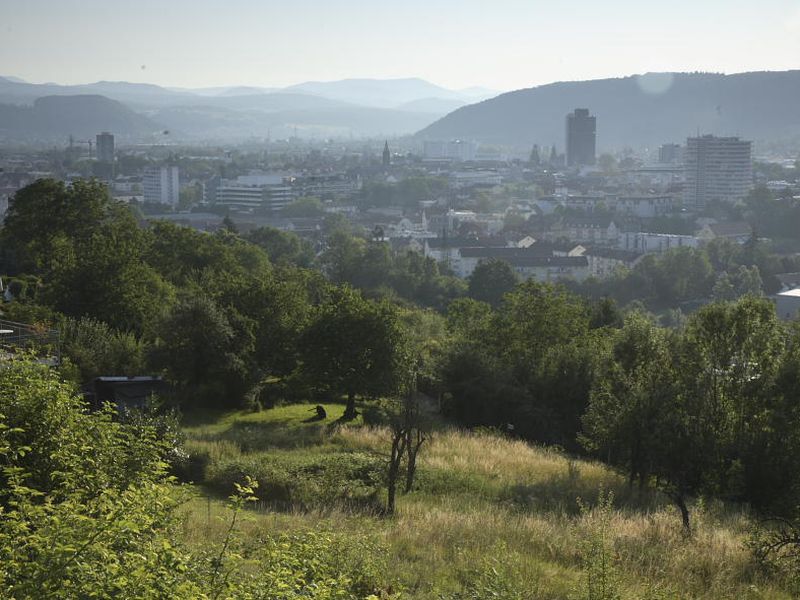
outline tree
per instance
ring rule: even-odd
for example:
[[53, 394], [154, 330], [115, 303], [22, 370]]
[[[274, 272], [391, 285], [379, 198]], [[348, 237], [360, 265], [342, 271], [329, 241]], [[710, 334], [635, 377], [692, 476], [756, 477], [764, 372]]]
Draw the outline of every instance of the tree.
[[310, 267], [314, 257], [314, 250], [311, 243], [291, 232], [285, 232], [269, 227], [261, 227], [246, 234], [245, 238], [265, 251], [271, 262], [284, 265], [293, 265], [301, 267]]
[[617, 166], [617, 162], [613, 155], [606, 153], [599, 155], [597, 160], [597, 164], [604, 173], [610, 174], [616, 171]]
[[139, 375], [145, 372], [146, 344], [133, 333], [115, 330], [105, 323], [89, 318], [66, 318], [60, 326], [61, 342], [61, 352], [76, 368], [79, 376], [78, 383], [84, 383], [102, 375], [113, 375], [130, 376]]
[[200, 292], [193, 294], [185, 294], [160, 321], [156, 330], [157, 334], [151, 356], [152, 365], [163, 370], [168, 380], [174, 384], [183, 399], [205, 404], [235, 406], [240, 403], [244, 393], [252, 382], [249, 369], [253, 343], [253, 333], [241, 319], [241, 315], [232, 310], [223, 310], [208, 296]]
[[468, 296], [476, 300], [486, 302], [494, 307], [499, 306], [505, 294], [513, 290], [520, 280], [509, 264], [505, 261], [494, 259], [480, 261], [469, 278]]
[[105, 186], [97, 180], [79, 180], [69, 186], [62, 182], [51, 179], [41, 179], [18, 191], [10, 201], [2, 232], [3, 249], [11, 252], [13, 261], [19, 269], [35, 273], [48, 273], [53, 267], [74, 260], [76, 243], [87, 241], [104, 223], [129, 216], [126, 207], [112, 201]]
[[317, 217], [325, 214], [323, 205], [319, 198], [313, 197], [301, 197], [286, 206], [281, 212], [288, 217], [302, 217], [306, 218]]
[[408, 360], [404, 333], [401, 328], [396, 309], [386, 302], [375, 303], [365, 300], [358, 292], [346, 287], [332, 289], [330, 296], [318, 309], [317, 313], [303, 335], [302, 345], [303, 368], [307, 376], [317, 389], [325, 389], [338, 394], [347, 394], [347, 404], [343, 418], [350, 419], [356, 417], [355, 395], [379, 396], [391, 394], [399, 390], [408, 371], [406, 367]]
[[582, 441], [587, 448], [596, 452], [608, 462], [624, 470], [627, 474], [631, 485], [638, 479], [640, 490], [643, 491], [651, 476], [659, 441], [658, 429], [675, 395], [674, 384], [675, 375], [672, 369], [671, 341], [666, 331], [657, 327], [641, 314], [633, 313], [626, 318], [624, 326], [615, 336], [610, 354], [603, 362], [592, 387], [589, 406], [583, 418], [584, 430]]
[[757, 484], [762, 466], [763, 448], [770, 438], [769, 414], [775, 379], [781, 364], [784, 338], [770, 302], [753, 298], [745, 298], [734, 304], [715, 304], [704, 307], [690, 318], [674, 353], [675, 393], [663, 401], [665, 409], [660, 418], [651, 469], [657, 485], [678, 505], [685, 529], [691, 531], [687, 497], [703, 492], [743, 499], [756, 497]]
[[107, 323], [119, 330], [130, 330], [141, 333], [171, 305], [174, 292], [172, 286], [166, 283], [143, 259], [147, 241], [144, 233], [131, 218], [101, 225], [96, 231], [86, 238], [76, 240], [74, 259], [54, 266], [46, 285], [44, 296], [54, 308], [67, 315], [75, 317], [90, 317]]

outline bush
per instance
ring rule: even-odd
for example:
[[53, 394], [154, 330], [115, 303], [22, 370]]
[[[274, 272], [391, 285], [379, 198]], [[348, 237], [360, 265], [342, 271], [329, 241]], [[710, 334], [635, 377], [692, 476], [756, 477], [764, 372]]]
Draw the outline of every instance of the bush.
[[385, 468], [382, 459], [371, 454], [360, 452], [327, 455], [313, 454], [292, 454], [275, 452], [268, 454], [258, 454], [225, 459], [210, 465], [206, 471], [206, 480], [217, 491], [227, 494], [248, 475], [261, 482], [264, 491], [261, 499], [283, 507], [304, 508], [319, 507], [330, 507], [335, 503], [357, 506], [372, 506], [377, 504], [377, 496], [382, 486]]

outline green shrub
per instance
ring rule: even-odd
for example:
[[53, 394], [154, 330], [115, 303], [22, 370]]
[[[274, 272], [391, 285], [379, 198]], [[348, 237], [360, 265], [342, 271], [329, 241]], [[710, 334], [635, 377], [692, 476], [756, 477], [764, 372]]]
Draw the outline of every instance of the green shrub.
[[268, 454], [253, 454], [219, 461], [208, 466], [206, 480], [218, 492], [229, 493], [235, 485], [249, 475], [261, 482], [264, 491], [261, 499], [285, 507], [305, 508], [327, 506], [336, 503], [358, 506], [372, 506], [377, 500], [377, 496], [382, 486], [385, 468], [382, 459], [371, 454], [360, 452], [330, 454], [273, 452]]

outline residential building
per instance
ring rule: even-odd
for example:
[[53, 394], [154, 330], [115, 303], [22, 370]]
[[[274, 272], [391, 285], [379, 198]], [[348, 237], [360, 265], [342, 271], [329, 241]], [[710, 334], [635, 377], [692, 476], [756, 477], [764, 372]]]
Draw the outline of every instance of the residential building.
[[462, 162], [475, 160], [478, 148], [478, 142], [458, 139], [449, 141], [426, 140], [423, 145], [423, 155], [425, 159], [434, 160], [452, 160]]
[[566, 154], [567, 166], [582, 166], [595, 164], [596, 150], [596, 117], [590, 116], [588, 108], [577, 108], [566, 117]]
[[601, 247], [591, 247], [585, 251], [583, 255], [587, 258], [589, 271], [590, 276], [600, 279], [606, 278], [612, 275], [621, 268], [632, 268], [644, 255], [640, 253], [613, 248]]
[[785, 320], [792, 320], [800, 317], [800, 288], [796, 288], [780, 292], [774, 297], [776, 306], [776, 313], [779, 318]]
[[715, 201], [734, 202], [746, 196], [752, 186], [752, 175], [751, 142], [741, 140], [737, 137], [716, 137], [711, 134], [687, 139], [684, 162], [685, 181], [684, 190], [684, 206], [696, 210], [702, 210], [709, 203]]
[[425, 256], [446, 264], [456, 272], [460, 272], [460, 264], [461, 258], [460, 249], [470, 247], [504, 247], [508, 244], [503, 238], [453, 237], [444, 234], [443, 236], [424, 240], [424, 252]]
[[548, 238], [553, 240], [564, 239], [577, 242], [606, 245], [616, 245], [620, 235], [620, 231], [615, 222], [609, 217], [591, 217], [566, 217], [553, 227], [548, 234]]
[[160, 167], [154, 167], [145, 169], [142, 182], [144, 201], [150, 203], [156, 203], [168, 205], [174, 207], [178, 205], [180, 188], [179, 185], [179, 168], [176, 166], [164, 166]]
[[540, 282], [553, 282], [565, 279], [569, 279], [581, 282], [589, 276], [588, 258], [584, 256], [544, 256], [542, 257], [527, 257], [515, 258], [508, 261], [514, 271], [524, 280], [533, 279]]
[[701, 245], [702, 240], [696, 236], [675, 234], [640, 232], [634, 232], [628, 231], [622, 233], [619, 239], [618, 248], [624, 250], [639, 253], [662, 253], [674, 248], [684, 247], [697, 248]]
[[741, 244], [746, 242], [753, 236], [753, 228], [749, 223], [742, 221], [727, 221], [717, 223], [705, 224], [699, 232], [697, 232], [697, 237], [704, 241], [708, 241], [718, 238], [723, 238]]
[[673, 213], [680, 208], [680, 199], [668, 194], [647, 194], [641, 195], [619, 196], [616, 201], [612, 206], [616, 207], [616, 212], [623, 215], [634, 216], [640, 218], [652, 218]]
[[[545, 242], [538, 242], [524, 248], [516, 247], [499, 247], [483, 246], [463, 247], [459, 248], [457, 259], [451, 266], [456, 274], [462, 277], [468, 277], [481, 261], [495, 259], [507, 262], [521, 275], [525, 278], [534, 277], [540, 280], [551, 280], [543, 276], [549, 272], [553, 274], [562, 273], [553, 278], [565, 277], [564, 267], [582, 267], [584, 262], [554, 261], [548, 260], [554, 258], [571, 258], [580, 257], [585, 248], [573, 243], [569, 248]], [[577, 277], [585, 277], [589, 272], [585, 273], [579, 273]], [[553, 270], [560, 267], [561, 271]]]
[[450, 174], [449, 179], [449, 188], [458, 190], [473, 187], [491, 187], [501, 185], [503, 181], [502, 175], [496, 171], [488, 170], [472, 170], [468, 171], [455, 171]]
[[347, 175], [343, 173], [325, 173], [323, 174], [309, 174], [291, 178], [290, 182], [293, 188], [295, 197], [316, 197], [322, 200], [340, 200], [353, 198], [362, 188], [362, 181], [359, 177]]

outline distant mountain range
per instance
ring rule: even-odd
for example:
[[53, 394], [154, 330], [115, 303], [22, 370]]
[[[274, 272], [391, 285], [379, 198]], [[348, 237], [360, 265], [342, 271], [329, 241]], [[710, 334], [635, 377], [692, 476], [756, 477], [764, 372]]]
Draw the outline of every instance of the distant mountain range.
[[800, 70], [777, 72], [755, 72], [730, 75], [702, 73], [657, 73], [613, 79], [556, 83], [511, 92], [458, 109], [418, 132], [419, 139], [472, 139], [480, 142], [522, 146], [556, 144], [560, 150], [565, 146], [565, 116], [575, 108], [588, 108], [597, 118], [597, 142], [599, 150], [650, 146], [681, 141], [697, 132], [739, 136], [756, 141], [800, 139]]
[[385, 108], [396, 108], [415, 101], [432, 99], [458, 101], [463, 104], [485, 99], [494, 96], [497, 92], [475, 88], [464, 90], [450, 90], [417, 78], [381, 80], [371, 79], [350, 79], [328, 82], [307, 82], [285, 88], [289, 91], [313, 94], [346, 102]]
[[[232, 140], [255, 137], [286, 137], [296, 132], [304, 136], [391, 136], [411, 134], [458, 107], [492, 95], [493, 91], [475, 88], [460, 91], [446, 89], [420, 79], [379, 80], [357, 79], [328, 82], [311, 82], [282, 89], [239, 86], [195, 89], [167, 88], [150, 84], [105, 81], [81, 85], [31, 84], [18, 78], [0, 77], [0, 136], [13, 139], [41, 139], [61, 136], [66, 132], [85, 137], [103, 129], [134, 137], [150, 130], [170, 130], [173, 139], [219, 139]], [[72, 120], [82, 104], [88, 117], [97, 103], [97, 95], [118, 102], [119, 114], [112, 118], [110, 104], [93, 119]], [[64, 119], [30, 120], [40, 110], [34, 103], [45, 96], [50, 111], [55, 115], [60, 107], [65, 110]], [[131, 109], [146, 119], [135, 124], [128, 113]], [[74, 100], [59, 102], [55, 97], [70, 97]]]

